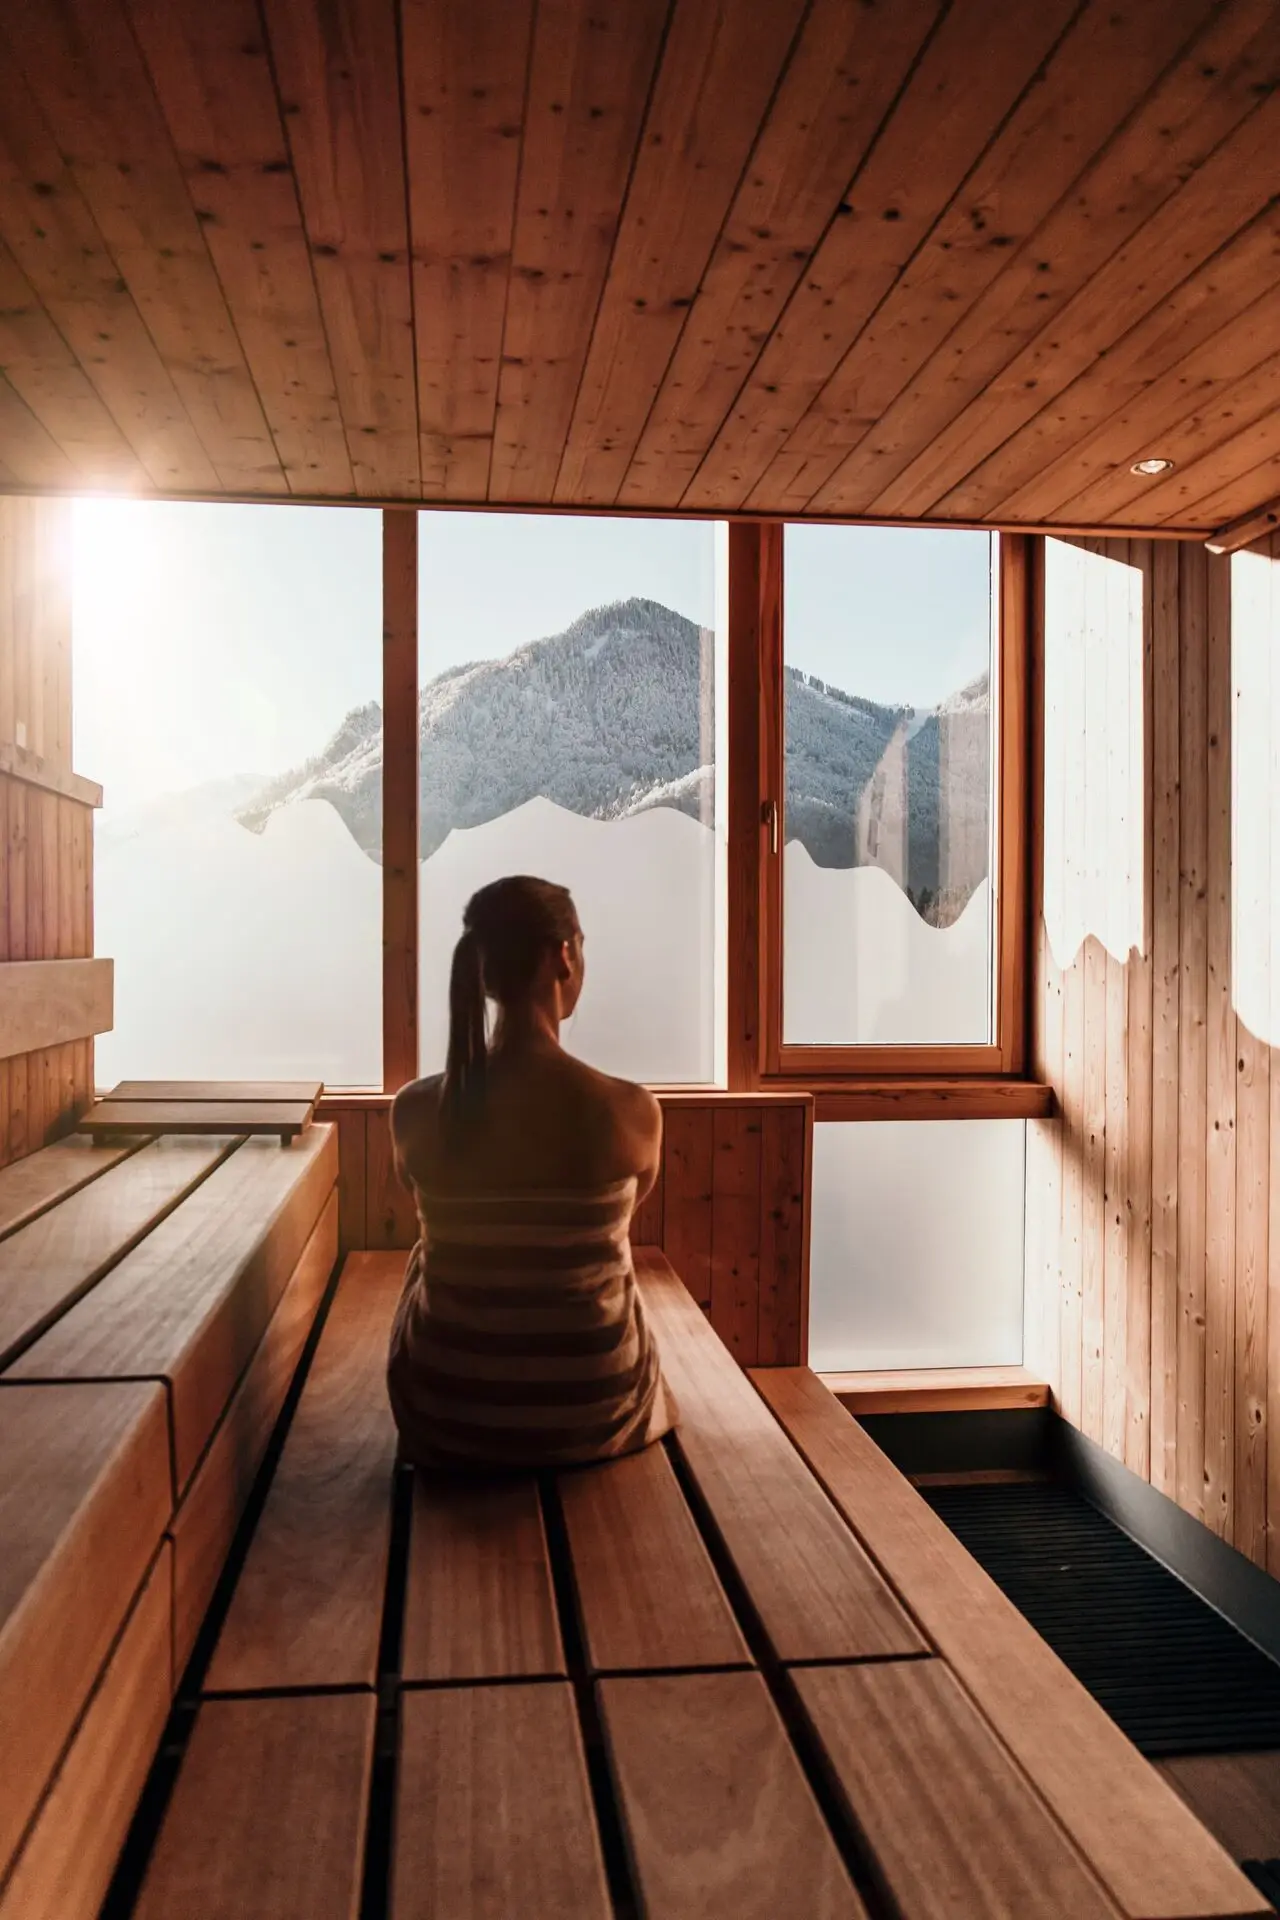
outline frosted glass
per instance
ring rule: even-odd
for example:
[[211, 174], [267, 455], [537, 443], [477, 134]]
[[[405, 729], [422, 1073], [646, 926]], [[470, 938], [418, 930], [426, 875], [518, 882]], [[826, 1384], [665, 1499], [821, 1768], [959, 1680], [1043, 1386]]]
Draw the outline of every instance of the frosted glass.
[[810, 1298], [810, 1364], [817, 1370], [841, 1370], [1019, 1364], [1022, 1358], [1025, 1125], [1018, 1121], [823, 1123], [815, 1128]]
[[423, 859], [420, 871], [420, 1059], [423, 1072], [440, 1071], [447, 1051], [447, 978], [466, 900], [480, 887], [506, 874], [529, 873], [569, 887], [585, 930], [586, 981], [582, 1000], [563, 1037], [569, 1049], [603, 1070], [654, 1083], [709, 1082], [717, 1077], [724, 861], [723, 702], [716, 698], [724, 651], [723, 529], [706, 523], [424, 513], [420, 515], [420, 777]]
[[118, 502], [77, 502], [73, 586], [76, 765], [105, 788], [95, 831], [95, 945], [115, 960], [115, 1028], [96, 1043], [96, 1078], [102, 1087], [122, 1078], [321, 1078], [331, 1086], [381, 1085], [381, 804], [365, 805], [350, 774], [363, 755], [381, 751], [381, 516], [370, 511]]
[[991, 1039], [993, 663], [995, 539], [981, 532], [788, 525], [784, 553], [785, 800], [783, 1026], [789, 1044], [985, 1044]]

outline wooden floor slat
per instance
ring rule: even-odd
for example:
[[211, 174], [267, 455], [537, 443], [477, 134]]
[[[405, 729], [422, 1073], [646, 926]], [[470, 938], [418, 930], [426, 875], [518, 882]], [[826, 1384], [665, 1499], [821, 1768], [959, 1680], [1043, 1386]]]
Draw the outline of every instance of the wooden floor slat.
[[765, 1684], [755, 1671], [609, 1678], [597, 1683], [607, 1746], [647, 1920], [775, 1920], [782, 1915], [804, 1916], [806, 1920], [848, 1920], [865, 1912], [812, 1794]]
[[137, 1141], [119, 1140], [109, 1144], [95, 1144], [88, 1135], [76, 1134], [33, 1153], [0, 1170], [0, 1239], [5, 1237], [68, 1198], [149, 1141], [150, 1136], [139, 1135]]
[[154, 1383], [108, 1383], [0, 1389], [0, 1879], [156, 1553], [171, 1507], [164, 1390]]
[[137, 1601], [0, 1896], [0, 1920], [96, 1920], [169, 1715], [173, 1686], [172, 1635], [172, 1546], [166, 1541]]
[[482, 1480], [418, 1475], [415, 1479], [401, 1659], [402, 1678], [410, 1682], [563, 1675], [565, 1669], [545, 1534], [536, 1484], [532, 1476]]
[[338, 1172], [336, 1129], [321, 1126], [286, 1148], [271, 1140], [248, 1140], [25, 1353], [10, 1371], [19, 1380], [155, 1376], [170, 1383], [177, 1493], [185, 1487], [335, 1186]]
[[897, 1412], [928, 1412], [1047, 1407], [1050, 1388], [1033, 1373], [1019, 1365], [1006, 1367], [925, 1369], [913, 1371], [873, 1371], [821, 1374], [822, 1383], [855, 1415]]
[[396, 1436], [385, 1389], [385, 1366], [391, 1319], [402, 1285], [402, 1261], [395, 1256], [353, 1255], [347, 1260], [206, 1678], [209, 1692], [338, 1685], [374, 1686], [388, 1552]]
[[129, 1156], [76, 1193], [0, 1242], [0, 1369], [6, 1365], [132, 1248], [175, 1204], [240, 1144], [235, 1139], [214, 1138], [199, 1140], [160, 1139]]
[[1105, 1920], [1120, 1913], [949, 1671], [937, 1660], [795, 1670], [792, 1677], [857, 1827], [864, 1835], [904, 1920], [1040, 1920]]
[[637, 1269], [660, 1348], [663, 1368], [679, 1406], [678, 1444], [778, 1657], [784, 1661], [873, 1658], [925, 1652], [927, 1643], [661, 1254], [647, 1249], [637, 1253]]
[[1236, 1859], [1280, 1859], [1280, 1750], [1236, 1753], [1187, 1755], [1165, 1760], [1158, 1766], [1186, 1802]]
[[663, 1449], [652, 1447], [624, 1458], [559, 1476], [559, 1485], [589, 1663], [595, 1671], [616, 1672], [750, 1665], [751, 1657]]
[[341, 1694], [203, 1702], [134, 1912], [134, 1920], [308, 1920], [357, 1920], [376, 1706], [372, 1695]]
[[1199, 1920], [1267, 1911], [1231, 1860], [862, 1429], [808, 1369], [757, 1369], [751, 1377], [802, 1453], [902, 1594], [945, 1660], [1125, 1912], [1173, 1920]]
[[571, 1687], [565, 1682], [488, 1687], [443, 1688], [404, 1695], [390, 1920], [584, 1920], [608, 1920], [612, 1913]]

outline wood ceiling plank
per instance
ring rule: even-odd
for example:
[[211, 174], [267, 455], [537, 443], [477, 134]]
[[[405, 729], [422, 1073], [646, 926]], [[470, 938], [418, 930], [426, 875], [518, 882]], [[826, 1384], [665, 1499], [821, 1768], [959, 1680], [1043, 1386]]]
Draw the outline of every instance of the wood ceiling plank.
[[0, 36], [0, 238], [6, 239], [18, 265], [158, 490], [218, 492], [216, 472], [191, 423], [181, 399], [81, 193]]
[[36, 488], [75, 488], [80, 478], [65, 452], [0, 369], [0, 444], [12, 482]]
[[1067, 0], [1013, 12], [997, 0], [964, 0], [949, 10], [927, 45], [883, 130], [841, 204], [846, 209], [833, 222], [682, 501], [689, 508], [722, 509], [743, 504], [844, 355], [1025, 90], [1075, 10]]
[[482, 502], [487, 495], [510, 267], [534, 0], [405, 0], [401, 15], [423, 498]]
[[7, 248], [0, 244], [0, 369], [72, 465], [81, 484], [88, 487], [143, 486], [147, 480], [140, 463]]
[[[1030, 479], [1036, 458], [1013, 443], [1018, 429], [1060, 395], [1102, 353], [1161, 304], [1230, 237], [1258, 217], [1272, 200], [1274, 154], [1280, 135], [1280, 94], [1269, 91], [1280, 78], [1280, 43], [1272, 28], [1246, 49], [1227, 74], [1220, 76], [1189, 127], [1182, 168], [1170, 179], [1168, 195], [1100, 269], [1081, 281], [1071, 299], [973, 396], [963, 412], [875, 498], [875, 511], [912, 514], [925, 502], [941, 517], [963, 517]], [[1237, 123], [1229, 129], [1222, 123], [1234, 112]]]
[[619, 492], [619, 504], [635, 507], [677, 504], [812, 256], [922, 45], [940, 16], [939, 0], [902, 0], [891, 8], [852, 9], [845, 0], [815, 0], [733, 201]]
[[1149, 503], [1161, 517], [1158, 524], [1212, 530], [1273, 497], [1280, 486], [1280, 421], [1272, 410], [1181, 473], [1176, 473], [1160, 486], [1161, 499]]
[[352, 468], [286, 138], [259, 13], [252, 0], [125, 0], [203, 234], [276, 446], [287, 484], [292, 491], [339, 496], [354, 492]]
[[[1005, 269], [960, 318], [936, 354], [925, 363], [832, 476], [810, 499], [812, 512], [842, 512], [848, 502], [916, 497], [937, 466], [934, 494], [964, 469], [969, 409], [982, 407], [987, 390], [1000, 380], [1027, 418], [1044, 405], [1040, 369], [1006, 371], [1029, 342], [1059, 340], [1068, 329], [1065, 318], [1085, 279], [1101, 270], [1175, 197], [1180, 187], [1257, 105], [1256, 86], [1269, 51], [1259, 30], [1267, 0], [1244, 0], [1244, 5], [1216, 15]], [[1220, 240], [1233, 230], [1225, 221], [1216, 230]], [[945, 439], [945, 455], [933, 451]]]
[[[1022, 428], [1019, 438], [1040, 450], [1036, 473], [998, 504], [1001, 515], [1067, 519], [1070, 503], [1127, 474], [1133, 458], [1157, 449], [1156, 438], [1265, 359], [1275, 346], [1277, 282], [1280, 277], [1280, 208], [1253, 222], [1077, 380], [1055, 407], [1043, 411]], [[1134, 482], [1131, 491], [1150, 491], [1150, 483]]]
[[[1039, 85], [1030, 88], [753, 491], [751, 502], [789, 513], [801, 511], [941, 346], [961, 315], [999, 279], [1033, 286], [1038, 311], [1070, 289], [1070, 263], [1047, 250], [1022, 251], [1091, 158], [1101, 151], [1211, 10], [1204, 0], [1181, 0], [1144, 17], [1142, 32], [1134, 33], [1134, 16], [1117, 11], [1107, 0], [1090, 0], [1056, 48]], [[1125, 209], [1137, 220], [1142, 210], [1130, 197]]]
[[492, 501], [545, 503], [551, 499], [616, 235], [668, 13], [665, 0], [551, 0], [539, 7], [533, 44], [489, 493]]
[[610, 504], [614, 502], [759, 131], [806, 8], [802, 0], [756, 0], [750, 34], [741, 33], [741, 13], [731, 0], [677, 0], [614, 248], [555, 489], [556, 500], [574, 504]]
[[5, 10], [6, 40], [177, 390], [223, 487], [256, 492], [285, 491], [279, 459], [146, 69], [119, 0], [60, 0], [55, 6], [28, 2]]
[[804, 1914], [808, 1920], [858, 1920], [866, 1915], [763, 1681], [754, 1671], [605, 1679], [598, 1685], [606, 1742], [645, 1912], [659, 1920], [766, 1920], [783, 1913]]
[[411, 501], [420, 491], [411, 273], [402, 133], [399, 55], [393, 0], [265, 0], [264, 11], [297, 185], [358, 494]]

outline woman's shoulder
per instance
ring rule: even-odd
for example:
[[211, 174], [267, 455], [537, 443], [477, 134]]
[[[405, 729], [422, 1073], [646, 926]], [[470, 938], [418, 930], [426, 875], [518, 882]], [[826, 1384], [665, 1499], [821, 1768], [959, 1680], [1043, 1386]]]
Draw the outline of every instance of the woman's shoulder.
[[423, 1129], [432, 1130], [439, 1114], [444, 1074], [438, 1074], [406, 1083], [393, 1098], [390, 1121], [393, 1136], [398, 1142], [419, 1134]]
[[572, 1063], [585, 1100], [629, 1132], [646, 1135], [661, 1127], [661, 1110], [655, 1097], [641, 1084], [606, 1074], [575, 1059]]

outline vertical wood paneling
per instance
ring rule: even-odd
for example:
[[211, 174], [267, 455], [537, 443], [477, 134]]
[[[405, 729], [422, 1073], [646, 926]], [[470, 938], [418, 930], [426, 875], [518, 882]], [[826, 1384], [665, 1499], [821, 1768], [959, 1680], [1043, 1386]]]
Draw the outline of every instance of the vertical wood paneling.
[[[71, 770], [70, 502], [0, 499], [0, 743], [33, 756], [48, 775], [69, 775]], [[0, 774], [0, 960], [73, 958], [92, 954], [92, 809], [33, 781]], [[50, 1048], [0, 1063], [0, 1165], [27, 1154], [68, 1129], [92, 1097], [92, 1042]]]
[[[1088, 708], [1094, 732], [1084, 738], [1088, 777], [1106, 783], [1109, 730], [1126, 724], [1144, 763], [1143, 947], [1124, 962], [1088, 940], [1062, 975], [1043, 936], [1035, 942], [1034, 1065], [1059, 1093], [1062, 1187], [1055, 1195], [1043, 1150], [1028, 1185], [1028, 1277], [1027, 1328], [1057, 1320], [1063, 1348], [1055, 1366], [1041, 1331], [1040, 1351], [1062, 1413], [1260, 1565], [1280, 1574], [1280, 1447], [1269, 1443], [1280, 1417], [1280, 1074], [1271, 1049], [1236, 1012], [1233, 982], [1232, 865], [1232, 618], [1230, 564], [1189, 543], [1104, 542], [1107, 557], [1126, 560], [1141, 578], [1144, 610], [1143, 711], [1123, 716], [1110, 697], [1106, 724], [1061, 670], [1045, 678], [1044, 726], [1063, 727]], [[1120, 829], [1110, 799], [1086, 821], [1043, 822], [1042, 903], [1072, 886], [1072, 869], [1098, 853], [1071, 843]], [[1270, 766], [1251, 763], [1246, 786], [1280, 779], [1273, 706]], [[1249, 856], [1263, 890], [1268, 847], [1254, 844]], [[1251, 900], [1247, 925], [1256, 939], [1266, 904]], [[1094, 1212], [1093, 1172], [1100, 1164], [1105, 1205]], [[1271, 640], [1251, 670], [1269, 672]], [[1273, 890], [1280, 868], [1271, 848]]]
[[760, 1281], [762, 1115], [757, 1109], [729, 1106], [713, 1110], [711, 1320], [732, 1353], [743, 1363], [756, 1346]]
[[665, 1113], [663, 1249], [695, 1299], [704, 1307], [711, 1306], [712, 1194], [712, 1112], [711, 1108], [673, 1107]]
[[761, 1217], [756, 1355], [758, 1365], [791, 1364], [786, 1357], [801, 1350], [800, 1308], [804, 1293], [806, 1131], [804, 1110], [792, 1107], [772, 1107], [763, 1109], [760, 1167], [760, 1199]]

